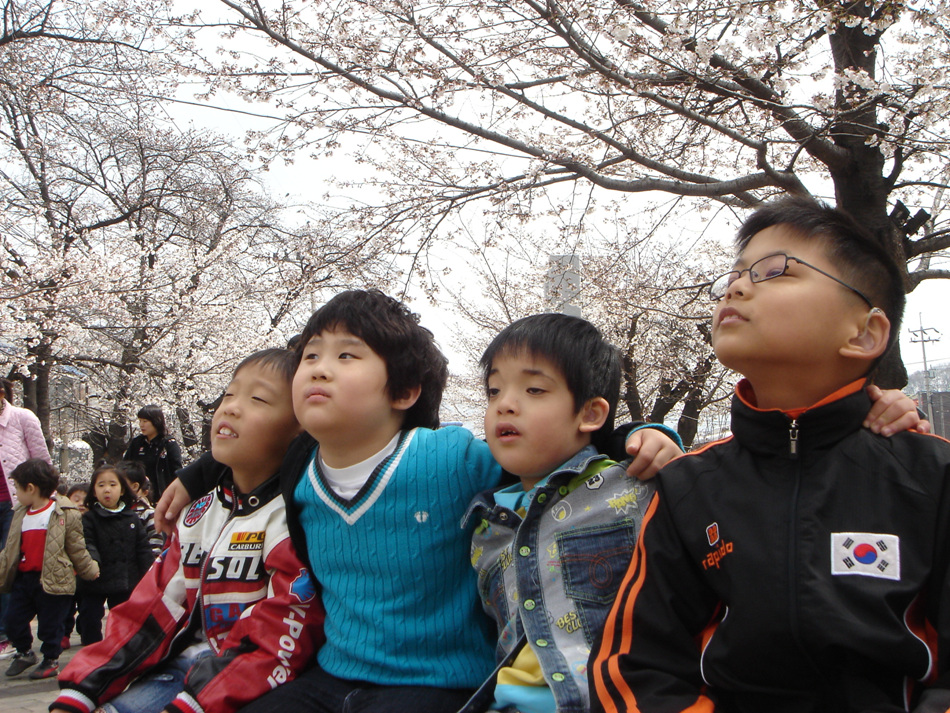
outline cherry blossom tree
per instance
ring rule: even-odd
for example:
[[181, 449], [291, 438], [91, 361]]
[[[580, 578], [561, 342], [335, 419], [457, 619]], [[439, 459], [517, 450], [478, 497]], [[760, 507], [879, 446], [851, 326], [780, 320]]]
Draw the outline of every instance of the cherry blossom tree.
[[[597, 193], [671, 195], [717, 202], [735, 213], [731, 227], [746, 209], [782, 192], [825, 196], [860, 219], [905, 265], [908, 291], [924, 280], [950, 276], [939, 260], [950, 244], [946, 215], [931, 213], [935, 195], [947, 186], [947, 61], [950, 56], [950, 17], [945, 0], [917, 4], [887, 0], [774, 0], [525, 0], [324, 2], [319, 0], [223, 0], [193, 23], [224, 28], [220, 55], [205, 54], [200, 69], [212, 77], [208, 92], [231, 91], [283, 110], [284, 123], [268, 142], [282, 153], [308, 147], [316, 157], [332, 155], [356, 135], [363, 145], [351, 153], [375, 172], [374, 181], [385, 198], [372, 215], [378, 230], [413, 235], [423, 245], [446, 228], [446, 217], [480, 200], [488, 222], [516, 223], [543, 192], [574, 182]], [[898, 358], [882, 380], [893, 385], [903, 380]]]
[[[255, 348], [283, 344], [310, 312], [316, 293], [358, 280], [384, 282], [385, 270], [362, 234], [351, 240], [336, 229], [341, 216], [309, 206], [280, 205], [268, 196], [232, 140], [208, 132], [182, 131], [163, 118], [159, 98], [172, 89], [169, 55], [152, 39], [153, 26], [141, 25], [122, 8], [51, 2], [9, 4], [6, 21], [21, 20], [0, 42], [0, 262], [0, 312], [5, 370], [23, 380], [25, 397], [49, 431], [49, 377], [55, 367], [82, 373], [91, 393], [89, 404], [80, 404], [95, 423], [90, 437], [97, 454], [121, 455], [133, 407], [149, 402], [161, 403], [181, 421], [187, 442], [198, 443], [197, 427], [235, 363]], [[155, 13], [163, 6], [143, 3]]]
[[[510, 226], [496, 228], [497, 232], [513, 239], [509, 245], [494, 235], [472, 235], [467, 243], [480, 289], [448, 279], [441, 286], [470, 330], [460, 330], [453, 346], [467, 357], [470, 363], [454, 377], [442, 417], [479, 427], [485, 406], [484, 388], [475, 365], [492, 337], [512, 320], [546, 311], [573, 311], [593, 322], [622, 353], [623, 385], [617, 423], [632, 419], [669, 423], [677, 428], [686, 445], [715, 435], [704, 421], [729, 398], [735, 377], [714, 359], [709, 336], [709, 301], [706, 291], [710, 267], [727, 261], [725, 249], [713, 240], [692, 251], [682, 248], [682, 241], [663, 240], [640, 229], [660, 219], [654, 216], [640, 216], [636, 221], [617, 214], [609, 221], [614, 232], [600, 235], [594, 250], [579, 246], [568, 231], [560, 236], [557, 230], [516, 230], [512, 236]], [[574, 274], [565, 274], [565, 265], [549, 253], [560, 250], [562, 255], [578, 257], [573, 266]], [[531, 289], [532, 285], [544, 285], [546, 289]]]

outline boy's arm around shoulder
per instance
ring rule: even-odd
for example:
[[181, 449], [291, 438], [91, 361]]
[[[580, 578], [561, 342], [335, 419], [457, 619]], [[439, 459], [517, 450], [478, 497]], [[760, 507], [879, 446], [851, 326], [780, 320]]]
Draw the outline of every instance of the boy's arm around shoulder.
[[712, 711], [712, 704], [703, 694], [698, 637], [716, 617], [719, 604], [718, 599], [701, 577], [698, 563], [691, 561], [664, 498], [663, 486], [660, 482], [658, 488], [646, 512], [633, 558], [607, 619], [600, 643], [592, 652], [590, 663], [590, 686], [592, 710], [613, 713], [627, 710], [627, 702], [634, 696], [640, 710], [686, 710], [705, 702]]
[[[264, 568], [269, 577], [267, 597], [257, 602], [234, 623], [219, 654], [198, 660], [187, 675], [184, 693], [198, 701], [204, 710], [225, 713], [235, 711], [281, 684], [295, 678], [312, 663], [315, 651], [324, 641], [324, 611], [315, 581], [297, 554], [287, 533], [283, 509], [271, 517], [266, 531]], [[173, 701], [166, 710], [189, 713], [192, 709]], [[278, 544], [271, 546], [267, 538], [279, 538]]]
[[177, 477], [186, 488], [190, 497], [194, 500], [213, 490], [222, 474], [226, 471], [227, 467], [215, 460], [210, 452], [203, 454], [196, 460], [176, 472]]
[[620, 462], [630, 459], [627, 469], [627, 475], [648, 481], [667, 463], [683, 453], [684, 447], [678, 432], [662, 424], [645, 422], [634, 422], [617, 427], [607, 438], [602, 451], [613, 460]]
[[84, 532], [84, 523], [81, 515], [77, 509], [71, 507], [64, 508], [65, 522], [65, 538], [64, 543], [67, 556], [70, 560], [78, 576], [83, 579], [90, 580], [96, 579], [99, 575], [99, 563], [91, 556], [87, 547]]
[[[468, 429], [457, 426], [447, 426], [434, 431], [426, 429], [420, 429], [426, 439], [425, 454], [430, 469], [442, 475], [452, 476], [444, 482], [447, 487], [461, 487], [464, 483], [464, 490], [469, 493], [468, 501], [471, 496], [484, 490], [495, 488], [500, 482], [502, 473], [501, 468], [492, 455], [487, 443], [483, 440], [475, 437]], [[451, 472], [446, 473], [446, 464]]]

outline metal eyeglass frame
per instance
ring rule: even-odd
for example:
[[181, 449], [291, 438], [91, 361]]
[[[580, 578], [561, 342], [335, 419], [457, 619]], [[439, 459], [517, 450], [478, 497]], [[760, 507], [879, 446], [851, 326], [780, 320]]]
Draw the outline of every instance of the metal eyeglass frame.
[[[748, 268], [741, 270], [733, 270], [722, 275], [712, 282], [709, 289], [709, 295], [714, 302], [722, 299], [733, 282], [740, 278], [742, 274], [748, 272], [752, 283], [758, 283], [770, 280], [786, 274], [789, 261], [793, 260], [833, 280], [857, 295], [871, 308], [875, 307], [870, 299], [862, 292], [840, 279], [817, 267], [798, 258], [780, 253], [764, 257], [756, 261]], [[763, 263], [774, 261], [779, 258], [783, 259], [781, 272], [762, 270]], [[776, 268], [779, 263], [775, 262]]]

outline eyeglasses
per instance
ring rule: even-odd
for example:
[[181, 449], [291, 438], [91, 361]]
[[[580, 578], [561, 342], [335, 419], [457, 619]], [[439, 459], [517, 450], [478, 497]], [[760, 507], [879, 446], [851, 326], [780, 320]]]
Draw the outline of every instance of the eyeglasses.
[[732, 283], [739, 279], [743, 273], [748, 272], [752, 283], [759, 283], [779, 277], [787, 273], [789, 261], [793, 261], [812, 269], [840, 284], [860, 297], [870, 308], [874, 306], [870, 299], [863, 293], [840, 279], [817, 267], [797, 258], [783, 254], [775, 254], [763, 258], [755, 262], [747, 269], [728, 272], [716, 279], [709, 288], [710, 297], [715, 301], [722, 300]]

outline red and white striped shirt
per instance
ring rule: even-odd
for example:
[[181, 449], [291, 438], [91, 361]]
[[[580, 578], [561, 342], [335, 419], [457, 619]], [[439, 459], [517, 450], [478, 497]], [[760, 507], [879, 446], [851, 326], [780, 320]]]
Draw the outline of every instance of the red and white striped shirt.
[[43, 560], [48, 526], [53, 510], [53, 500], [50, 499], [47, 504], [37, 510], [28, 509], [22, 521], [21, 538], [20, 544], [21, 556], [18, 568], [19, 572], [42, 571]]

